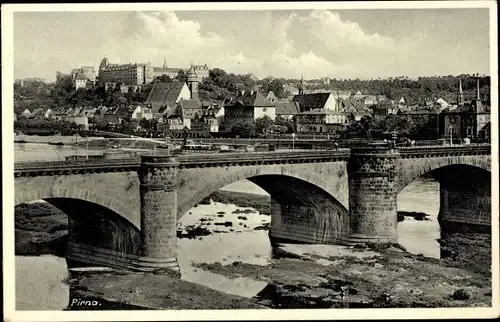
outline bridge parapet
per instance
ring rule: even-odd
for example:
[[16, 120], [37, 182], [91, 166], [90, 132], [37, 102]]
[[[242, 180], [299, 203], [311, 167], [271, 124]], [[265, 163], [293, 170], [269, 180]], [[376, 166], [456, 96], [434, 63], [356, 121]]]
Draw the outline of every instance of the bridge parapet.
[[[174, 157], [180, 162], [179, 168], [189, 168], [223, 166], [283, 164], [298, 163], [311, 163], [347, 160], [350, 155], [350, 149], [340, 149], [336, 151], [298, 151], [276, 152], [267, 152], [225, 153], [209, 155], [182, 155]], [[141, 165], [141, 162], [149, 162], [144, 160], [139, 156], [129, 158], [77, 161], [57, 161], [16, 163], [14, 166], [14, 173], [15, 177], [29, 176], [39, 176], [66, 175], [84, 173], [120, 172], [137, 171]], [[153, 153], [148, 157], [153, 158], [173, 157], [164, 153]]]
[[125, 158], [121, 159], [92, 160], [86, 161], [60, 161], [34, 162], [16, 163], [14, 166], [14, 177], [29, 176], [42, 176], [63, 175], [84, 173], [121, 172], [136, 171], [139, 167], [141, 162], [140, 158]]
[[407, 147], [403, 147], [399, 148], [399, 153], [402, 158], [421, 158], [441, 156], [451, 156], [474, 155], [482, 155], [491, 154], [491, 144], [471, 144], [469, 145], [439, 146], [427, 146]]
[[177, 156], [181, 168], [209, 167], [234, 165], [232, 166], [281, 164], [304, 163], [333, 162], [334, 161], [347, 160], [350, 155], [350, 149], [340, 149], [336, 151], [310, 151], [265, 152], [226, 153], [207, 155], [193, 155]]

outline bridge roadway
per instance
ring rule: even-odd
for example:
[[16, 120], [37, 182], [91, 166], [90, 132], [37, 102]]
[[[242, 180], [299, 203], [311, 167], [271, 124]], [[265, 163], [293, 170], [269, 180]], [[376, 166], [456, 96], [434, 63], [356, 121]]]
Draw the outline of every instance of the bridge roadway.
[[[290, 163], [300, 163], [323, 162], [333, 158], [346, 159], [351, 155], [351, 149], [342, 148], [337, 150], [298, 150], [263, 152], [232, 152], [212, 154], [193, 154], [175, 156], [181, 168], [208, 167], [216, 165], [256, 165]], [[14, 177], [78, 173], [117, 172], [135, 171], [140, 168], [141, 162], [140, 154], [135, 157], [127, 157], [115, 159], [68, 161], [19, 162], [14, 165]], [[490, 144], [473, 144], [469, 145], [441, 146], [421, 146], [397, 148], [401, 158], [420, 158], [444, 156], [476, 155], [490, 154], [491, 148]], [[168, 152], [154, 151], [147, 154], [160, 157], [168, 155]]]

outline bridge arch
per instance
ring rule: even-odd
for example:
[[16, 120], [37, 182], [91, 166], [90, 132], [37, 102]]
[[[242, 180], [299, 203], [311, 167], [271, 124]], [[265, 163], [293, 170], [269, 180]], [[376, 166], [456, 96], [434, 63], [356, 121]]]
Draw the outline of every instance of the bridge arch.
[[[66, 259], [79, 266], [84, 263], [89, 264], [102, 264], [106, 266], [113, 266], [113, 262], [106, 257], [110, 252], [116, 254], [124, 254], [135, 255], [139, 253], [141, 245], [141, 233], [138, 228], [125, 218], [112, 210], [101, 205], [86, 200], [63, 197], [50, 197], [41, 199], [63, 212], [68, 217], [68, 240], [65, 255]], [[38, 231], [40, 227], [44, 227], [46, 223], [42, 217], [36, 217], [30, 218], [29, 209], [23, 221], [30, 223], [25, 229], [29, 231], [33, 230]], [[48, 233], [49, 235], [53, 233], [50, 228], [40, 232]], [[100, 254], [100, 260], [95, 260], [95, 254]], [[31, 201], [39, 200], [40, 199], [37, 195], [36, 199]], [[65, 229], [61, 226], [59, 230]]]
[[277, 168], [251, 167], [242, 167], [242, 169], [234, 170], [215, 177], [210, 180], [201, 187], [196, 187], [195, 192], [189, 197], [185, 197], [186, 193], [183, 189], [182, 175], [181, 175], [179, 203], [177, 215], [178, 220], [188, 212], [188, 211], [202, 200], [214, 192], [232, 183], [247, 179], [251, 181], [265, 190], [272, 196], [272, 193], [266, 190], [266, 187], [261, 186], [263, 182], [256, 178], [274, 176], [274, 178], [279, 180], [296, 179], [306, 186], [315, 188], [320, 190], [327, 194], [336, 201], [346, 212], [348, 208], [348, 192], [347, 171], [342, 168], [337, 170], [335, 174], [331, 177], [327, 177], [321, 176], [313, 171], [299, 171], [282, 167]]
[[267, 192], [271, 197], [271, 224], [269, 232], [270, 236], [273, 240], [285, 240], [297, 242], [335, 244], [343, 234], [347, 233], [349, 229], [349, 215], [346, 206], [348, 198], [347, 173], [336, 173], [329, 178], [320, 176], [313, 171], [307, 172], [269, 168], [264, 170], [254, 166], [254, 168], [240, 169], [223, 176], [219, 176], [201, 188], [196, 189], [192, 196], [182, 201], [182, 191], [179, 197], [181, 202], [178, 208], [178, 215], [179, 219], [194, 206], [212, 193], [229, 184], [245, 179], [249, 180]]
[[456, 157], [441, 157], [426, 159], [402, 159], [399, 164], [400, 170], [399, 186], [398, 193], [402, 191], [407, 185], [427, 174], [437, 173], [440, 169], [455, 165], [469, 166], [473, 168], [479, 168], [491, 172], [491, 160], [490, 156], [460, 156]]
[[51, 182], [46, 182], [44, 179], [48, 177], [37, 177], [33, 178], [24, 178], [16, 179], [15, 190], [15, 205], [26, 203], [31, 201], [40, 200], [58, 199], [81, 200], [98, 205], [118, 215], [135, 227], [136, 229], [140, 230], [140, 219], [136, 211], [123, 202], [106, 193], [100, 193], [97, 186], [93, 191], [87, 187], [76, 185], [72, 185], [71, 183], [65, 184], [64, 179], [62, 184], [56, 185]]

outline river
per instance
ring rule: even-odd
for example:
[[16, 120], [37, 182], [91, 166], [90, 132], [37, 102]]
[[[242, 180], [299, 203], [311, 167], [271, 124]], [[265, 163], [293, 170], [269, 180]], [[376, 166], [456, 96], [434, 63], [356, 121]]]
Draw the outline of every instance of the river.
[[[265, 266], [272, 258], [272, 249], [266, 230], [254, 230], [254, 228], [270, 222], [270, 216], [260, 215], [257, 211], [244, 215], [245, 219], [238, 219], [235, 211], [243, 209], [231, 204], [223, 204], [212, 201], [209, 205], [201, 204], [191, 209], [179, 222], [183, 226], [199, 223], [201, 218], [211, 223], [231, 221], [233, 226], [206, 225], [214, 234], [193, 239], [184, 238], [178, 239], [179, 257], [182, 279], [207, 286], [230, 294], [251, 297], [260, 291], [267, 283], [246, 278], [230, 279], [195, 267], [195, 263], [214, 263], [229, 264], [237, 261]], [[21, 310], [62, 310], [68, 306], [69, 298], [69, 286], [63, 282], [68, 276], [68, 270], [65, 259], [50, 255], [42, 256], [16, 256], [16, 309]], [[398, 196], [398, 209], [402, 211], [415, 211], [429, 214], [429, 220], [419, 221], [410, 218], [398, 223], [398, 231], [399, 243], [412, 253], [419, 253], [429, 257], [439, 258], [440, 251], [437, 239], [441, 236], [437, 219], [439, 208], [439, 184], [431, 178], [410, 183]], [[39, 160], [62, 160], [66, 156], [76, 154], [91, 154], [105, 152], [101, 150], [86, 150], [73, 147], [31, 143], [15, 144], [15, 160], [19, 162]], [[244, 180], [226, 186], [222, 190], [261, 194], [267, 193], [249, 181]]]

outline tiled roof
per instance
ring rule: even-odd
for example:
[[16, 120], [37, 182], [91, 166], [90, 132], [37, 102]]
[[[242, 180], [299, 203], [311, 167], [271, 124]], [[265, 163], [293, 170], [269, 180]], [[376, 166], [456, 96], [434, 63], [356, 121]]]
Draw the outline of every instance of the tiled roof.
[[180, 114], [183, 120], [184, 119], [193, 119], [196, 115], [200, 118], [203, 114], [203, 112], [200, 101], [196, 99], [192, 99], [186, 100], [182, 99], [179, 101], [178, 108], [178, 114]]
[[332, 93], [314, 93], [312, 94], [296, 95], [293, 97], [293, 101], [298, 103], [299, 107], [301, 111], [312, 109], [323, 109], [327, 101], [331, 94]]
[[244, 106], [259, 107], [274, 107], [274, 105], [268, 100], [259, 92], [245, 92], [242, 96], [241, 94], [231, 100], [230, 102], [226, 103], [226, 106], [232, 106], [236, 104], [237, 103], [239, 103]]
[[153, 113], [157, 113], [160, 107], [175, 104], [185, 83], [181, 82], [171, 82], [167, 83], [154, 83], [152, 89], [146, 101], [147, 105], [151, 104]]
[[298, 113], [299, 112], [299, 108], [297, 103], [295, 102], [276, 102], [275, 105], [275, 114], [278, 115], [294, 115]]
[[328, 110], [323, 110], [321, 111], [304, 111], [297, 114], [300, 115], [345, 115], [347, 114], [343, 112], [339, 112]]
[[352, 99], [344, 99], [339, 101], [340, 107], [340, 108], [346, 112], [351, 113], [363, 112], [364, 110], [364, 104], [358, 100]]

